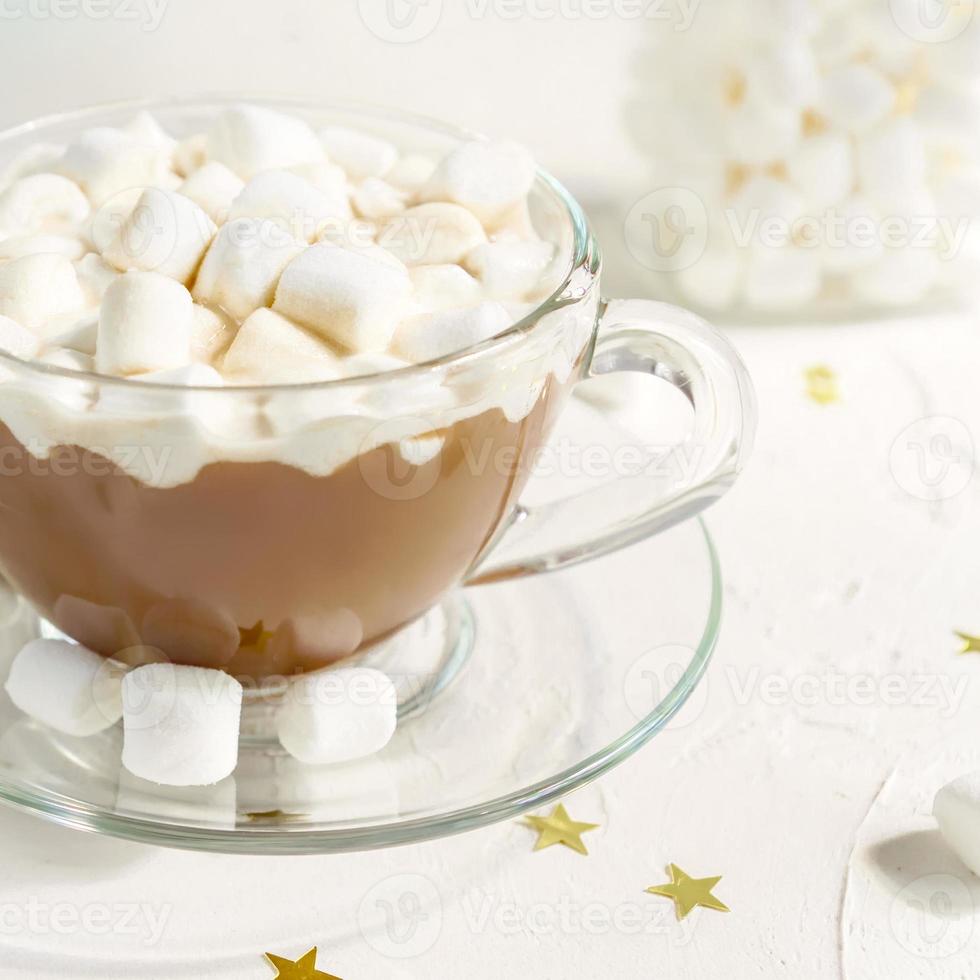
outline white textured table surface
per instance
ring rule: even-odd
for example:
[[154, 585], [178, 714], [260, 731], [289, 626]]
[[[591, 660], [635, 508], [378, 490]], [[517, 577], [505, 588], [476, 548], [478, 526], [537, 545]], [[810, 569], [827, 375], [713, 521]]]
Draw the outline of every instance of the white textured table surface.
[[[268, 859], [191, 854], [81, 835], [0, 809], [0, 976], [18, 978], [81, 976], [170, 978], [173, 968], [154, 965], [154, 949], [186, 958], [186, 976], [253, 979], [271, 976], [258, 951], [300, 954], [317, 943], [321, 968], [349, 980], [386, 977], [713, 978], [948, 980], [980, 976], [980, 934], [972, 910], [980, 905], [980, 884], [944, 849], [928, 816], [936, 787], [980, 762], [980, 657], [955, 657], [954, 627], [980, 633], [980, 533], [971, 446], [959, 444], [964, 431], [980, 432], [975, 364], [980, 363], [980, 335], [967, 317], [926, 322], [734, 332], [757, 383], [762, 417], [753, 462], [734, 492], [709, 515], [725, 575], [725, 623], [708, 679], [667, 730], [615, 772], [566, 801], [575, 818], [600, 822], [586, 859], [560, 847], [533, 854], [533, 834], [513, 822], [440, 842], [360, 855]], [[724, 875], [716, 893], [733, 909], [728, 916], [700, 909], [678, 924], [668, 901], [644, 894], [672, 860], [694, 876]], [[362, 905], [396, 900], [405, 887], [423, 897], [422, 916], [410, 905], [384, 929], [363, 929]], [[839, 375], [840, 400], [823, 407], [806, 398], [803, 371], [825, 363]], [[94, 916], [85, 927], [49, 915], [62, 905]], [[952, 496], [938, 504], [918, 499], [924, 479]], [[102, 957], [108, 944], [118, 952], [119, 971], [107, 972]], [[117, 928], [100, 936], [100, 910], [108, 908]], [[43, 925], [25, 926], [32, 908], [48, 910]], [[124, 929], [114, 909], [135, 909]], [[922, 418], [947, 417], [928, 430]]]

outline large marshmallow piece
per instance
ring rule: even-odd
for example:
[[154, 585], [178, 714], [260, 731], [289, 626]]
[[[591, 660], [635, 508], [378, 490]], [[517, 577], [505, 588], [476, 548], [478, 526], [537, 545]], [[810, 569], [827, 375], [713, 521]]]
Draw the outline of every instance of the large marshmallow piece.
[[343, 668], [304, 675], [290, 685], [285, 694], [277, 716], [278, 739], [288, 753], [303, 763], [315, 765], [341, 763], [375, 754], [391, 741], [397, 726], [397, 695], [394, 683], [384, 674], [371, 668]]
[[409, 271], [413, 287], [415, 304], [423, 311], [434, 312], [476, 305], [483, 299], [482, 285], [463, 268], [455, 264], [413, 266]]
[[536, 174], [535, 162], [526, 149], [516, 143], [473, 141], [460, 145], [441, 161], [420, 192], [422, 201], [450, 201], [466, 207], [489, 227], [495, 226], [509, 211], [526, 197], [530, 190]]
[[250, 180], [232, 204], [228, 219], [251, 218], [275, 222], [290, 233], [294, 238], [312, 242], [322, 237], [324, 232], [345, 222], [351, 217], [350, 205], [343, 189], [329, 193], [300, 176], [287, 171], [277, 170], [262, 173]]
[[379, 249], [347, 249], [325, 242], [308, 248], [294, 259], [284, 270], [276, 292], [274, 309], [306, 326], [323, 337], [355, 352], [385, 351], [399, 321], [405, 312], [411, 292], [411, 282], [406, 268]]
[[385, 140], [360, 131], [338, 126], [330, 126], [320, 132], [320, 140], [331, 160], [342, 167], [350, 177], [356, 180], [384, 176], [398, 160], [398, 152], [394, 145]]
[[74, 262], [80, 260], [89, 250], [87, 244], [80, 238], [70, 235], [44, 234], [33, 234], [8, 238], [0, 243], [0, 262], [7, 261], [31, 255], [46, 253], [60, 254]]
[[497, 302], [487, 301], [470, 308], [413, 316], [400, 323], [391, 345], [392, 354], [416, 363], [424, 363], [475, 346], [505, 330], [513, 321], [505, 308]]
[[221, 227], [203, 261], [192, 293], [197, 301], [221, 307], [241, 322], [257, 309], [271, 305], [281, 274], [288, 263], [306, 247], [279, 228], [272, 228], [260, 221], [242, 218], [230, 221]]
[[90, 205], [80, 187], [68, 178], [57, 174], [44, 173], [20, 178], [0, 193], [0, 230], [9, 235], [27, 234], [52, 227], [56, 229], [83, 221], [89, 213]]
[[262, 308], [252, 313], [241, 326], [223, 361], [222, 368], [224, 376], [229, 383], [246, 385], [302, 383], [330, 380], [340, 376], [339, 359], [323, 341], [303, 327], [274, 311]]
[[315, 133], [303, 120], [263, 107], [242, 105], [226, 110], [217, 117], [209, 131], [207, 149], [209, 159], [223, 163], [246, 181], [262, 171], [285, 168], [323, 159], [323, 149]]
[[207, 214], [191, 199], [173, 191], [148, 188], [142, 193], [135, 207], [103, 254], [105, 260], [120, 271], [152, 271], [169, 277], [186, 285], [195, 273], [216, 232], [216, 226]]
[[245, 187], [245, 183], [225, 165], [216, 161], [211, 161], [189, 175], [178, 188], [178, 192], [196, 203], [214, 222], [223, 223], [227, 219], [232, 203]]
[[31, 331], [9, 317], [0, 315], [0, 350], [22, 360], [30, 360], [36, 357], [41, 347], [40, 339]]
[[72, 263], [64, 256], [52, 253], [41, 253], [10, 261], [0, 267], [0, 313], [16, 320], [29, 329], [41, 330], [47, 320], [57, 316], [81, 311], [85, 305], [85, 298]]
[[178, 368], [187, 365], [192, 360], [193, 302], [186, 288], [172, 279], [154, 272], [131, 272], [115, 281], [107, 290], [101, 305], [96, 356], [97, 369], [103, 374], [126, 375]]
[[63, 733], [81, 737], [93, 735], [116, 724], [122, 714], [120, 687], [124, 669], [82, 646], [62, 640], [38, 639], [27, 644], [14, 659], [5, 687], [13, 703], [29, 716]]
[[483, 227], [473, 214], [460, 205], [441, 203], [429, 203], [410, 208], [388, 220], [380, 227], [377, 241], [379, 245], [396, 256], [407, 265], [430, 265], [459, 263], [474, 248], [487, 240]]
[[231, 775], [237, 763], [243, 689], [239, 681], [220, 670], [160, 663], [139, 667], [126, 675], [122, 687], [124, 733], [123, 764], [130, 773], [152, 782], [176, 786], [211, 785]]
[[502, 300], [522, 300], [539, 291], [547, 269], [554, 256], [554, 248], [550, 243], [542, 241], [502, 241], [479, 245], [466, 255], [464, 266], [482, 282], [487, 297]]
[[950, 848], [973, 874], [980, 876], [980, 772], [974, 772], [960, 777], [941, 788], [935, 797], [933, 812], [944, 840]]

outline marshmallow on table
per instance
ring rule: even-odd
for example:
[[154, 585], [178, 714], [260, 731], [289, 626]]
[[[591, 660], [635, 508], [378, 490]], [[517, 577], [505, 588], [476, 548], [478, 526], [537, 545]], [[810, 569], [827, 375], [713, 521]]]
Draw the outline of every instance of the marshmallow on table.
[[76, 224], [86, 218], [90, 210], [90, 204], [79, 186], [71, 180], [58, 174], [44, 173], [20, 178], [0, 193], [0, 230], [10, 235], [23, 234], [40, 231], [46, 227]]
[[372, 220], [390, 217], [405, 210], [405, 194], [380, 178], [368, 178], [354, 189], [351, 198], [355, 209], [361, 217]]
[[31, 255], [45, 253], [61, 254], [71, 261], [77, 261], [89, 252], [87, 244], [78, 236], [51, 234], [36, 234], [8, 238], [0, 243], [0, 261], [6, 261]]
[[550, 243], [543, 241], [481, 243], [467, 254], [464, 263], [465, 267], [480, 280], [488, 297], [495, 299], [523, 299], [539, 290], [546, 271], [554, 256], [554, 248]]
[[278, 228], [272, 228], [260, 221], [242, 218], [228, 222], [220, 228], [202, 262], [193, 290], [194, 300], [223, 308], [241, 322], [259, 308], [271, 305], [283, 269], [305, 248], [304, 244]]
[[500, 333], [512, 324], [512, 320], [506, 309], [498, 302], [488, 301], [473, 307], [430, 314], [420, 314], [404, 320], [398, 327], [391, 344], [391, 350], [395, 355], [417, 363], [424, 363], [474, 346]]
[[980, 772], [974, 772], [960, 777], [941, 788], [935, 797], [933, 811], [941, 833], [948, 846], [971, 872], [980, 877]]
[[357, 667], [323, 671], [302, 676], [288, 686], [277, 716], [277, 727], [280, 742], [285, 750], [299, 761], [310, 764], [341, 763], [371, 755], [381, 750], [393, 737], [397, 722], [397, 695], [393, 682], [384, 674], [374, 669]]
[[246, 181], [259, 172], [322, 160], [323, 149], [315, 133], [303, 120], [263, 107], [242, 105], [225, 110], [217, 117], [209, 130], [207, 148], [208, 158], [223, 163]]
[[459, 205], [443, 203], [430, 203], [412, 207], [389, 219], [379, 229], [378, 244], [409, 265], [458, 263], [476, 246], [486, 241], [486, 235], [480, 222], [470, 211]]
[[501, 142], [470, 141], [456, 148], [441, 161], [419, 193], [422, 201], [449, 201], [463, 206], [473, 213], [488, 227], [492, 227], [527, 196], [533, 184], [536, 172], [535, 163], [528, 151], [516, 143]]
[[339, 126], [332, 126], [324, 129], [319, 133], [321, 142], [331, 160], [341, 166], [351, 178], [358, 180], [384, 176], [397, 161], [398, 152], [394, 145], [387, 141], [367, 133]]
[[229, 219], [250, 218], [277, 222], [295, 238], [311, 242], [319, 238], [326, 226], [348, 220], [351, 216], [350, 204], [343, 190], [328, 192], [302, 177], [288, 171], [276, 170], [262, 173], [251, 179], [233, 202], [229, 214]]
[[424, 311], [433, 312], [475, 305], [481, 301], [483, 294], [480, 282], [459, 265], [453, 264], [420, 265], [410, 268], [409, 273], [414, 292], [414, 302]]
[[96, 305], [100, 304], [106, 290], [121, 274], [102, 259], [100, 255], [93, 252], [84, 256], [75, 263], [76, 274], [86, 300], [86, 306]]
[[411, 282], [406, 268], [396, 259], [377, 248], [348, 249], [325, 242], [313, 246], [300, 253], [284, 270], [275, 295], [274, 309], [306, 326], [323, 337], [354, 351], [384, 351], [410, 299]]
[[82, 646], [61, 640], [39, 639], [27, 644], [13, 661], [5, 687], [14, 704], [31, 717], [59, 731], [76, 736], [90, 736], [113, 726], [122, 714], [120, 687], [124, 669]]
[[124, 736], [122, 763], [130, 773], [152, 782], [174, 786], [208, 785], [218, 782], [232, 773], [237, 763], [243, 688], [236, 679], [219, 670], [161, 663], [139, 667], [127, 674], [122, 685]]
[[193, 302], [186, 288], [176, 281], [154, 272], [131, 272], [121, 277], [108, 288], [101, 304], [96, 357], [99, 373], [123, 375], [183, 367], [192, 360]]
[[85, 304], [85, 298], [71, 261], [60, 254], [41, 253], [13, 260], [0, 266], [0, 314], [11, 317], [30, 329], [41, 329], [47, 320], [58, 315], [81, 311]]
[[120, 271], [153, 271], [187, 284], [198, 267], [216, 232], [216, 226], [204, 211], [190, 199], [178, 193], [154, 188], [147, 188], [113, 239], [103, 251], [103, 258]]
[[23, 360], [30, 360], [36, 357], [41, 347], [40, 339], [31, 331], [9, 317], [0, 315], [0, 350]]
[[330, 380], [339, 376], [338, 357], [319, 337], [275, 311], [263, 308], [250, 315], [242, 325], [224, 358], [222, 370], [225, 377], [230, 383], [253, 384], [301, 383]]
[[195, 202], [214, 221], [223, 223], [227, 219], [232, 203], [245, 187], [245, 183], [225, 165], [213, 160], [191, 173], [177, 189], [179, 193]]
[[224, 356], [235, 337], [239, 327], [231, 317], [222, 311], [217, 311], [203, 305], [195, 303], [193, 309], [192, 356], [195, 361], [206, 364], [213, 364]]

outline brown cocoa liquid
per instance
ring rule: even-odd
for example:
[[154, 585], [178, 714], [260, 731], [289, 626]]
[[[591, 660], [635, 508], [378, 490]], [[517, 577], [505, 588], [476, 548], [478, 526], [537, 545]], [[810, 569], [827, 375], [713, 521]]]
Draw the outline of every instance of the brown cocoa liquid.
[[3, 425], [0, 432], [0, 570], [37, 610], [76, 640], [107, 656], [130, 656], [122, 651], [148, 643], [176, 662], [223, 668], [238, 676], [254, 678], [315, 668], [350, 654], [419, 616], [464, 575], [511, 511], [566, 392], [551, 380], [528, 417], [515, 424], [496, 408], [440, 431], [446, 442], [436, 458], [417, 466], [406, 463], [391, 444], [365, 453], [324, 478], [278, 462], [220, 462], [206, 466], [190, 483], [163, 489], [144, 484], [87, 451], [68, 446], [56, 449], [48, 460], [34, 460]]

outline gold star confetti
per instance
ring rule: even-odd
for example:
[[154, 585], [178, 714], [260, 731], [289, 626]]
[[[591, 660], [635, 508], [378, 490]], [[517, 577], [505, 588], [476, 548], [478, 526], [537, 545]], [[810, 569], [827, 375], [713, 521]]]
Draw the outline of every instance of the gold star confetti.
[[958, 654], [962, 655], [972, 653], [980, 653], [980, 637], [959, 631], [954, 631], [954, 634], [963, 642]]
[[260, 620], [252, 628], [243, 628], [239, 627], [240, 641], [240, 648], [256, 649], [260, 652], [264, 652], [266, 645], [272, 636], [272, 633], [266, 630], [264, 626], [264, 622]]
[[277, 969], [276, 980], [342, 980], [340, 978], [316, 969], [317, 947], [313, 947], [297, 961], [289, 960], [271, 953], [264, 954], [269, 963]]
[[537, 851], [560, 843], [581, 854], [587, 855], [588, 851], [581, 839], [583, 833], [599, 828], [598, 824], [578, 822], [570, 818], [563, 804], [558, 804], [552, 813], [546, 817], [533, 816], [526, 818], [526, 823], [540, 833], [534, 848]]
[[285, 823], [303, 820], [308, 815], [297, 813], [291, 813], [276, 809], [277, 810], [247, 812], [244, 815], [247, 820], [254, 823]]
[[678, 919], [684, 919], [695, 907], [699, 906], [725, 912], [730, 911], [727, 906], [710, 893], [721, 879], [721, 876], [693, 879], [674, 864], [670, 864], [668, 869], [673, 881], [662, 885], [649, 887], [645, 890], [651, 894], [668, 897], [674, 901]]
[[832, 368], [825, 365], [815, 365], [806, 369], [804, 373], [806, 381], [806, 393], [809, 398], [818, 404], [825, 405], [839, 401], [839, 394], [836, 375]]

